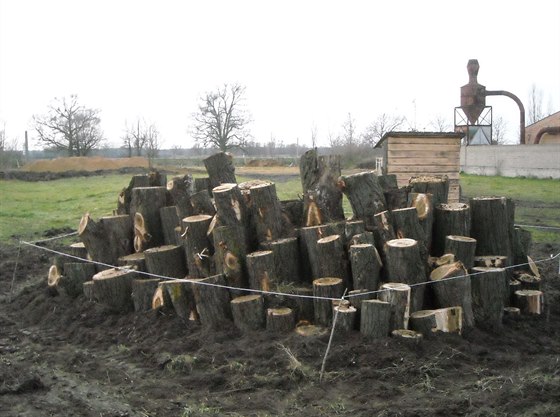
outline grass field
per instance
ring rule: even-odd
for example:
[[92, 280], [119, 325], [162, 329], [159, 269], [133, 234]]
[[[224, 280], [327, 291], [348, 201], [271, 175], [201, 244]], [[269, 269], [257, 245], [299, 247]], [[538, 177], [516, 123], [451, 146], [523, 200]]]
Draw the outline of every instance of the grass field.
[[[88, 211], [94, 219], [104, 215], [110, 215], [116, 207], [117, 196], [120, 190], [128, 184], [131, 175], [107, 175], [105, 176], [82, 177], [43, 182], [26, 182], [15, 180], [0, 180], [0, 241], [14, 241], [14, 239], [35, 239], [45, 230], [67, 227], [76, 229], [82, 215]], [[463, 192], [466, 197], [491, 195], [512, 197], [516, 202], [516, 223], [521, 224], [555, 226], [560, 227], [560, 181], [555, 180], [475, 176], [469, 175], [461, 175], [461, 184]], [[301, 191], [300, 178], [291, 176], [276, 181], [278, 195], [281, 200], [297, 198]], [[536, 242], [553, 242], [560, 240], [560, 232], [531, 229]], [[350, 213], [349, 205], [345, 202], [345, 212]], [[249, 178], [238, 177], [239, 183]]]

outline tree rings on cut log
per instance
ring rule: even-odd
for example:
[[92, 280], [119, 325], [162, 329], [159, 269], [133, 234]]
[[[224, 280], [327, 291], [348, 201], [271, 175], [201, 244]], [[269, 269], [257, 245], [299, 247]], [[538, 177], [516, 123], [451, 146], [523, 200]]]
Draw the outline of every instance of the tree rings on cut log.
[[543, 310], [543, 292], [536, 290], [519, 290], [515, 292], [516, 301], [516, 305], [520, 310], [522, 314], [533, 314], [538, 315], [542, 314]]
[[386, 283], [380, 286], [379, 300], [390, 303], [390, 323], [389, 330], [402, 329], [408, 329], [408, 324], [410, 312], [411, 286], [401, 283]]
[[364, 337], [371, 338], [378, 338], [387, 337], [390, 331], [390, 327], [391, 305], [387, 302], [379, 300], [364, 300], [361, 304], [361, 308], [360, 331]]
[[503, 268], [509, 266], [507, 262], [507, 256], [491, 255], [486, 256], [475, 256], [473, 260], [474, 266], [475, 267], [498, 268]]
[[438, 331], [449, 333], [461, 333], [462, 327], [462, 307], [456, 306], [432, 310], [422, 310], [412, 313], [410, 317], [410, 325], [411, 329], [421, 333], [425, 336], [429, 336]]
[[379, 286], [380, 276], [380, 272], [382, 265], [381, 257], [373, 244], [358, 244], [356, 245], [350, 245], [349, 254], [353, 284], [353, 288], [358, 289], [376, 290]]
[[445, 243], [444, 254], [453, 254], [456, 260], [462, 262], [465, 268], [469, 271], [474, 265], [474, 260], [476, 248], [476, 240], [467, 236], [451, 235], [445, 236]]
[[114, 311], [129, 311], [133, 306], [131, 295], [132, 291], [132, 280], [136, 278], [136, 272], [130, 270], [108, 269], [95, 274], [92, 279], [94, 284], [94, 296], [97, 301], [107, 306]]
[[234, 323], [241, 331], [255, 331], [263, 328], [265, 324], [264, 301], [262, 295], [252, 294], [237, 297], [231, 300], [231, 306]]
[[335, 327], [336, 331], [348, 332], [354, 329], [356, 320], [357, 309], [349, 304], [342, 305], [338, 305], [333, 307], [333, 313], [336, 320]]
[[[344, 289], [343, 285], [343, 281], [341, 278], [333, 277], [323, 277], [313, 281], [313, 296], [318, 298], [313, 298], [315, 323], [324, 326], [330, 326], [332, 319], [332, 299], [339, 299], [342, 297]], [[329, 299], [321, 299], [323, 298], [331, 298]]]
[[134, 310], [137, 312], [144, 311], [148, 311], [152, 309], [152, 303], [154, 295], [158, 287], [160, 280], [158, 279], [134, 279], [132, 282], [132, 298], [134, 306]]
[[271, 308], [267, 309], [266, 318], [266, 330], [276, 333], [286, 333], [294, 330], [295, 324], [295, 319], [293, 310], [290, 308], [285, 307], [281, 308]]
[[471, 230], [471, 213], [469, 205], [464, 203], [450, 203], [448, 204], [440, 204], [435, 207], [434, 232], [432, 247], [432, 253], [436, 256], [440, 256], [445, 252], [446, 237], [449, 235], [466, 236], [470, 236]]
[[402, 340], [404, 343], [412, 345], [418, 345], [422, 341], [423, 337], [422, 333], [413, 330], [403, 329], [396, 329], [391, 332], [391, 336], [396, 339]]

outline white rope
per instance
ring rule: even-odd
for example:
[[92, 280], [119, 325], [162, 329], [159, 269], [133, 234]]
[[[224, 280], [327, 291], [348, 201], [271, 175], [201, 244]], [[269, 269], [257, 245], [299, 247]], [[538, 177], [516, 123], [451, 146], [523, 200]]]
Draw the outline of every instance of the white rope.
[[41, 243], [49, 241], [51, 241], [64, 238], [67, 237], [73, 236], [78, 234], [78, 232], [72, 232], [65, 234], [56, 236], [49, 238], [34, 241], [31, 243]]

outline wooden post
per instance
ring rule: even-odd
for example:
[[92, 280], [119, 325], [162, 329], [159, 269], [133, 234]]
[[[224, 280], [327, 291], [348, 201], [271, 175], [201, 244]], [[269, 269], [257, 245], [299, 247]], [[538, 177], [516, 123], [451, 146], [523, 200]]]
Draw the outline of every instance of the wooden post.
[[323, 277], [313, 281], [313, 297], [322, 297], [313, 299], [314, 309], [315, 324], [326, 326], [330, 326], [332, 319], [332, 300], [320, 298], [333, 298], [338, 299], [342, 297], [344, 288], [342, 279], [333, 277]]
[[330, 277], [337, 277], [342, 279], [345, 288], [351, 288], [351, 283], [349, 277], [349, 267], [345, 249], [340, 235], [332, 235], [319, 239], [317, 242], [317, 252], [318, 256], [317, 260], [319, 263], [314, 269], [319, 270], [319, 275], [315, 278]]
[[193, 210], [191, 202], [191, 196], [194, 192], [194, 185], [192, 175], [187, 174], [181, 177], [175, 177], [168, 181], [166, 185], [167, 191], [173, 203], [172, 203], [177, 209], [178, 218], [182, 219], [193, 214]]
[[361, 310], [360, 331], [364, 337], [373, 338], [379, 338], [388, 337], [390, 330], [390, 323], [391, 307], [389, 303], [381, 300], [364, 300], [361, 304]]
[[425, 244], [428, 250], [428, 253], [431, 253], [434, 228], [435, 215], [434, 214], [435, 209], [433, 203], [431, 194], [417, 193], [409, 193], [408, 206], [416, 208], [417, 216], [421, 227], [422, 227], [426, 239]]
[[159, 247], [151, 248], [144, 251], [147, 272], [151, 274], [172, 278], [184, 278], [187, 274], [186, 264], [182, 247], [173, 245], [165, 245]]
[[522, 314], [534, 314], [538, 315], [542, 314], [544, 302], [543, 301], [543, 293], [538, 290], [519, 290], [515, 292], [516, 304], [520, 310]]
[[222, 184], [229, 183], [236, 183], [237, 181], [235, 175], [235, 168], [233, 164], [233, 157], [230, 153], [220, 152], [204, 159], [203, 161], [209, 176], [210, 185], [212, 189]]
[[427, 194], [432, 194], [432, 200], [435, 207], [436, 207], [440, 204], [449, 202], [448, 201], [449, 181], [447, 176], [443, 175], [444, 176], [425, 176], [413, 177], [409, 180], [409, 184], [411, 187], [411, 192]]
[[234, 323], [239, 329], [245, 332], [250, 331], [255, 331], [265, 327], [264, 301], [262, 295], [251, 294], [249, 295], [240, 296], [231, 300], [231, 306]]
[[194, 295], [197, 311], [199, 315], [201, 324], [207, 328], [218, 328], [228, 326], [231, 322], [232, 318], [230, 304], [230, 296], [229, 291], [225, 288], [219, 287], [214, 285], [227, 285], [222, 274], [211, 277], [196, 279], [191, 283]]
[[152, 309], [152, 303], [153, 297], [155, 292], [158, 287], [160, 280], [156, 278], [152, 279], [134, 279], [131, 284], [132, 290], [132, 294], [131, 294], [134, 306], [135, 312], [148, 311]]
[[283, 224], [281, 204], [277, 197], [275, 184], [268, 181], [251, 187], [250, 188], [250, 194], [252, 202], [253, 216], [256, 226], [256, 235], [258, 242], [272, 241], [281, 237], [283, 230]]
[[203, 278], [213, 275], [214, 267], [212, 257], [214, 250], [211, 242], [208, 236], [208, 232], [212, 221], [212, 216], [202, 214], [187, 217], [182, 220], [183, 226], [185, 230], [185, 252], [188, 269], [190, 277], [197, 278]]
[[471, 230], [471, 211], [468, 204], [460, 203], [451, 203], [447, 204], [439, 204], [435, 209], [434, 237], [432, 254], [436, 256], [441, 256], [444, 252], [446, 236], [451, 235], [466, 236], [470, 236]]
[[506, 280], [506, 270], [502, 268], [474, 267], [472, 270], [471, 283], [472, 289], [473, 309], [475, 321], [478, 326], [496, 329], [501, 327], [503, 314], [504, 301], [507, 297]]
[[371, 244], [360, 244], [350, 246], [349, 255], [353, 281], [353, 289], [361, 289], [376, 290], [379, 286], [380, 276], [380, 272], [382, 265], [381, 259], [375, 247]]
[[[266, 291], [275, 290], [277, 289], [278, 279], [276, 272], [274, 255], [272, 251], [257, 251], [249, 254], [246, 257], [247, 270], [249, 279], [249, 287], [255, 289]], [[284, 260], [284, 262], [289, 262], [288, 260]]]
[[106, 305], [113, 311], [122, 312], [131, 310], [133, 306], [131, 295], [132, 289], [132, 280], [136, 278], [136, 272], [131, 270], [107, 269], [96, 274], [92, 277], [94, 298], [99, 302]]
[[[144, 236], [149, 236], [141, 246], [142, 250], [152, 247], [158, 246], [163, 244], [163, 234], [160, 216], [160, 208], [167, 206], [166, 187], [140, 187], [132, 189], [132, 197], [130, 209], [136, 231], [141, 228]], [[139, 222], [139, 217], [136, 217], [136, 214], [140, 214], [143, 221]], [[138, 235], [135, 230], [136, 237]]]
[[295, 324], [294, 311], [290, 308], [283, 307], [285, 308], [271, 308], [267, 309], [266, 318], [266, 330], [276, 333], [286, 333], [294, 330]]
[[390, 330], [403, 329], [407, 329], [410, 313], [410, 309], [411, 289], [409, 285], [401, 283], [385, 283], [379, 288], [383, 291], [379, 293], [379, 300], [390, 303]]
[[476, 239], [465, 236], [451, 235], [446, 236], [444, 253], [449, 254], [453, 254], [456, 260], [461, 262], [468, 271], [474, 266], [474, 259], [476, 248]]
[[160, 217], [162, 226], [164, 245], [178, 245], [182, 242], [178, 242], [177, 235], [175, 229], [181, 225], [181, 222], [177, 210], [177, 206], [168, 206], [160, 208]]

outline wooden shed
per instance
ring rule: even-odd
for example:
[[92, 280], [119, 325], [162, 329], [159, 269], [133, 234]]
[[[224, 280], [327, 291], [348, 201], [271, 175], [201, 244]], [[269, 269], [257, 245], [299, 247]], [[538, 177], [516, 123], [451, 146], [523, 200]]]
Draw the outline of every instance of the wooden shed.
[[458, 202], [460, 197], [459, 186], [460, 158], [460, 150], [462, 134], [453, 132], [387, 132], [374, 147], [383, 149], [382, 173], [387, 174], [396, 174], [399, 187], [407, 185], [411, 177], [427, 175], [447, 176], [449, 180], [449, 202]]

